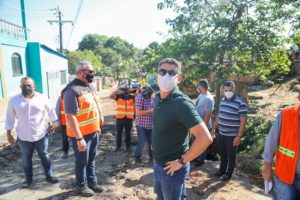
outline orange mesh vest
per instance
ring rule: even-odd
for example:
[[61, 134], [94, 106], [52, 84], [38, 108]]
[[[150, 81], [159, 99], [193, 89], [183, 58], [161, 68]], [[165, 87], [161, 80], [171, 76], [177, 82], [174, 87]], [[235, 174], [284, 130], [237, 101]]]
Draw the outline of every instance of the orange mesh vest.
[[125, 117], [129, 119], [133, 119], [134, 117], [134, 97], [133, 97], [130, 99], [126, 100], [122, 98], [118, 98], [117, 101], [117, 110], [116, 117], [117, 119], [121, 119], [125, 118]]
[[[100, 122], [101, 118], [93, 94], [93, 92], [90, 87], [83, 85], [83, 84], [80, 80], [76, 79], [75, 78], [64, 90], [68, 89], [72, 89], [77, 95], [77, 101], [79, 109], [79, 110], [75, 115], [77, 119], [81, 133], [84, 137], [84, 135], [88, 135], [96, 132], [100, 130]], [[75, 133], [72, 131], [67, 120], [67, 133], [68, 137], [76, 137]]]
[[65, 127], [66, 123], [66, 118], [64, 110], [64, 105], [62, 97], [60, 95], [60, 117], [61, 125], [64, 125]]
[[281, 132], [279, 144], [278, 148], [276, 152], [275, 170], [275, 174], [279, 179], [281, 181], [291, 185], [294, 181], [296, 170], [297, 163], [299, 155], [299, 113], [300, 105], [298, 105], [293, 107], [287, 108], [282, 111], [282, 119]]

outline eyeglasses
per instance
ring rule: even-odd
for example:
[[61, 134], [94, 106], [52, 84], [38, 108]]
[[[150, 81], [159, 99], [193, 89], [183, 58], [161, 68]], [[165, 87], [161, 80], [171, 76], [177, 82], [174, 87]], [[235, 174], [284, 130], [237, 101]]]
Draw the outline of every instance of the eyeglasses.
[[170, 77], [173, 77], [177, 75], [177, 72], [174, 70], [168, 70], [170, 71], [163, 69], [159, 69], [158, 72], [161, 76], [164, 76], [168, 73]]

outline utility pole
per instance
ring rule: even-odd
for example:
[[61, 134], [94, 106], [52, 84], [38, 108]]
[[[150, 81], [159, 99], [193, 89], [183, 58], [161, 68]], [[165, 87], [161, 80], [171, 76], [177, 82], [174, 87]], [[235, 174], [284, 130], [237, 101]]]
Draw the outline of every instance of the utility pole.
[[63, 53], [63, 40], [62, 27], [64, 23], [72, 23], [73, 26], [73, 21], [67, 20], [62, 20], [62, 17], [63, 15], [58, 6], [57, 8], [53, 9], [50, 10], [55, 11], [55, 13], [58, 18], [58, 20], [48, 20], [48, 22], [52, 25], [54, 23], [58, 23], [59, 27], [59, 32], [60, 48], [60, 53]]

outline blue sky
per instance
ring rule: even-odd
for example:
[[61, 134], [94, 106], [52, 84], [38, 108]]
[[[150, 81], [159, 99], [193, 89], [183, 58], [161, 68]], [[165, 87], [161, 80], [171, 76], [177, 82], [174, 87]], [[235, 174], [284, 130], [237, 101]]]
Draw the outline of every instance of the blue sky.
[[[78, 43], [86, 33], [96, 33], [109, 36], [118, 36], [133, 44], [139, 48], [145, 48], [151, 41], [156, 41], [160, 42], [164, 41], [169, 28], [164, 21], [168, 18], [172, 18], [176, 15], [169, 10], [157, 11], [157, 4], [160, 0], [83, 0], [82, 7], [77, 22], [71, 36], [72, 24], [64, 24], [63, 29], [64, 33], [63, 36], [64, 46], [70, 50], [74, 50], [78, 47]], [[58, 24], [50, 25], [46, 20], [54, 20], [58, 19], [54, 15], [52, 9], [59, 6], [64, 15], [62, 20], [74, 20], [79, 5], [82, 0], [25, 0], [25, 4], [27, 27], [31, 30], [30, 35], [30, 41], [38, 41], [43, 44], [45, 44], [52, 48], [58, 48]], [[14, 23], [21, 24], [19, 0], [0, 0], [0, 18]]]

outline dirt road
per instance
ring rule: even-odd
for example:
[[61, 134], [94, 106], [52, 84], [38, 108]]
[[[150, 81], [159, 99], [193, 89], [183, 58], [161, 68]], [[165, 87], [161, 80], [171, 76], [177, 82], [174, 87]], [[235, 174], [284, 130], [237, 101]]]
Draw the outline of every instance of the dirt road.
[[[144, 158], [145, 163], [139, 164], [134, 164], [133, 151], [130, 155], [124, 150], [114, 153], [115, 141], [115, 120], [114, 118], [115, 102], [108, 98], [109, 90], [101, 92], [102, 106], [105, 117], [105, 123], [102, 134], [96, 163], [98, 180], [105, 189], [104, 192], [87, 199], [100, 199], [115, 200], [124, 199], [133, 200], [137, 199], [146, 200], [151, 200], [156, 198], [152, 186], [152, 176], [153, 172], [151, 164], [147, 163], [148, 158]], [[86, 199], [75, 195], [74, 159], [72, 149], [67, 159], [61, 159], [61, 136], [57, 132], [52, 138], [49, 148], [54, 174], [60, 179], [59, 183], [52, 185], [45, 181], [41, 164], [36, 152], [33, 157], [34, 183], [27, 189], [21, 189], [21, 185], [23, 181], [23, 172], [21, 166], [21, 161], [19, 152], [16, 146], [1, 147], [0, 156], [0, 200], [33, 200], [38, 199], [42, 200], [81, 199]], [[236, 174], [231, 181], [227, 183], [221, 182], [209, 175], [215, 171], [218, 163], [208, 161], [204, 166], [196, 168], [193, 166], [187, 181], [187, 188], [189, 199], [194, 200], [204, 199], [219, 200], [235, 199], [240, 200], [256, 200], [271, 199], [270, 196], [265, 196], [260, 188], [250, 183], [247, 179]]]

